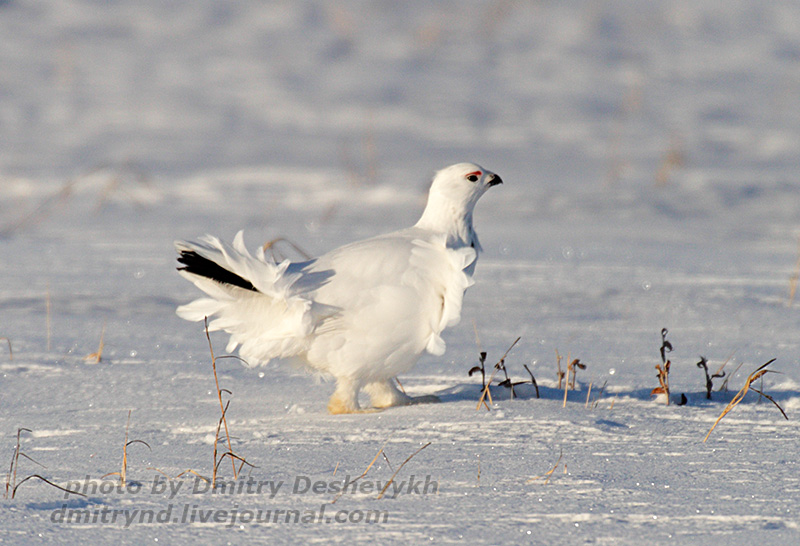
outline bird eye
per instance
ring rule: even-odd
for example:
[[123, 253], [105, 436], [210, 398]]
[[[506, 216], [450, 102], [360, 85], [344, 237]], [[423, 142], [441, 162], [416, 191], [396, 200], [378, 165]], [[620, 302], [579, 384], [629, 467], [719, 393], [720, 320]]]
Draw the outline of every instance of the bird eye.
[[479, 176], [478, 175], [474, 173], [471, 173], [466, 176], [466, 179], [471, 182], [477, 182], [479, 178]]

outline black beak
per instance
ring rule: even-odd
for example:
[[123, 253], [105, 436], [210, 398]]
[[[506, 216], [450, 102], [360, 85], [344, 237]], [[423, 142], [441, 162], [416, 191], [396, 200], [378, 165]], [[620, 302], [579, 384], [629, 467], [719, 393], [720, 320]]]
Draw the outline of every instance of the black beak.
[[500, 184], [504, 183], [503, 182], [500, 176], [496, 174], [493, 174], [491, 179], [488, 182], [488, 186], [491, 187]]

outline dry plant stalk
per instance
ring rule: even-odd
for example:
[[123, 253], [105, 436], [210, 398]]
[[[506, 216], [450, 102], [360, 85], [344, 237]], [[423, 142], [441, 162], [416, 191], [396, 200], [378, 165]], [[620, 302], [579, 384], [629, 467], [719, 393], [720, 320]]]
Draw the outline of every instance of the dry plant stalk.
[[[493, 371], [489, 379], [484, 386], [482, 393], [475, 411], [481, 410], [480, 409], [483, 404], [489, 412], [491, 407], [485, 401], [488, 396], [489, 403], [493, 404], [493, 403], [490, 391], [490, 387], [495, 375], [500, 369], [504, 369], [504, 361], [508, 354], [519, 341], [521, 339], [521, 335], [512, 343], [495, 366]], [[485, 360], [484, 356], [481, 357]], [[483, 355], [486, 353], [480, 353]]]
[[20, 427], [17, 431], [15, 448], [11, 463], [6, 479], [4, 498], [9, 498], [14, 499], [18, 489], [22, 484], [31, 479], [35, 478], [48, 484], [58, 489], [68, 493], [85, 497], [86, 495], [63, 487], [38, 474], [29, 475], [17, 483], [16, 480], [19, 462], [19, 458], [22, 457], [44, 468], [44, 465], [36, 461], [26, 454], [21, 451], [21, 435], [22, 431], [33, 432], [29, 429]]
[[288, 245], [306, 260], [312, 259], [312, 256], [305, 251], [298, 245], [287, 238], [279, 237], [266, 242], [262, 247], [265, 252], [269, 250], [274, 261], [279, 262], [287, 258], [276, 250], [277, 243], [284, 243]]
[[[545, 478], [545, 484], [549, 483], [549, 481], [552, 475], [558, 467], [562, 459], [563, 455], [563, 449], [560, 449], [560, 453], [558, 459], [554, 465], [549, 471], [542, 475], [533, 477], [526, 481], [526, 485], [540, 479]], [[566, 472], [566, 463], [565, 465], [565, 474]]]
[[[234, 453], [227, 423], [227, 411], [230, 404], [230, 400], [224, 403], [222, 397], [222, 391], [226, 392], [229, 396], [232, 394], [230, 390], [220, 388], [216, 367], [217, 358], [214, 353], [208, 327], [208, 317], [204, 317], [204, 322], [205, 332], [211, 356], [214, 379], [221, 411], [221, 415], [217, 425], [213, 448], [213, 455], [212, 476], [211, 480], [212, 488], [216, 488], [216, 480], [219, 467], [224, 458], [228, 457], [231, 461], [234, 479], [238, 479], [239, 474], [244, 465], [255, 468], [255, 466], [242, 457]], [[228, 450], [218, 457], [218, 445], [220, 437], [220, 431], [224, 427]], [[218, 358], [235, 358], [241, 360], [239, 357], [229, 355]], [[240, 462], [239, 468], [236, 467], [236, 461]]]
[[786, 420], [789, 418], [779, 404], [770, 396], [766, 394], [761, 390], [755, 388], [750, 385], [755, 381], [761, 379], [768, 373], [780, 373], [773, 370], [765, 369], [777, 359], [773, 358], [758, 368], [749, 375], [742, 389], [738, 392], [716, 420], [706, 435], [703, 441], [705, 443], [708, 438], [717, 425], [734, 407], [740, 403], [749, 390], [752, 390], [773, 403], [778, 409]]
[[673, 171], [681, 167], [685, 164], [685, 154], [681, 140], [677, 137], [673, 137], [670, 142], [670, 146], [665, 153], [655, 177], [656, 185], [662, 187], [667, 184]]
[[666, 357], [666, 353], [671, 352], [674, 348], [666, 338], [668, 332], [667, 328], [662, 328], [661, 334], [662, 338], [662, 343], [660, 349], [660, 353], [662, 364], [657, 364], [655, 367], [660, 386], [651, 390], [651, 395], [665, 394], [666, 400], [665, 404], [670, 405], [669, 374], [671, 363]]
[[28, 476], [23, 479], [13, 488], [11, 496], [12, 500], [15, 497], [17, 490], [22, 484], [31, 479], [34, 478], [38, 479], [46, 483], [51, 486], [70, 494], [86, 497], [86, 495], [76, 491], [65, 488], [57, 484], [38, 474], [33, 474]]
[[188, 469], [180, 473], [173, 478], [165, 472], [155, 467], [147, 467], [148, 470], [153, 470], [165, 476], [169, 480], [178, 479], [182, 477], [187, 474], [192, 474], [206, 482], [210, 483], [210, 479], [201, 475], [192, 469]]
[[566, 376], [566, 380], [564, 384], [564, 394], [562, 407], [566, 407], [568, 390], [575, 390], [575, 385], [577, 369], [585, 369], [586, 365], [582, 363], [578, 359], [570, 360], [572, 356], [568, 353], [567, 361], [570, 361], [567, 368]]
[[[592, 409], [594, 409], [598, 406], [599, 402], [602, 397], [607, 386], [608, 381], [604, 381], [604, 382], [599, 391], [596, 395], [593, 404], [591, 405]], [[590, 384], [590, 388], [591, 390], [591, 386]], [[613, 406], [613, 402], [612, 400], [612, 404]]]
[[50, 285], [48, 281], [47, 285], [46, 298], [46, 348], [48, 352], [51, 350], [52, 331], [51, 324], [51, 302]]
[[[366, 468], [363, 473], [351, 481], [350, 483], [353, 483], [365, 477], [374, 464], [380, 456], [382, 454], [384, 454], [384, 449], [390, 438], [389, 436]], [[333, 505], [344, 493], [344, 488], [342, 488], [331, 502]], [[338, 469], [338, 462], [337, 467]]]
[[728, 388], [728, 384], [731, 377], [735, 376], [744, 363], [745, 362], [741, 362], [736, 368], [733, 372], [733, 373], [726, 376], [723, 382], [720, 386], [719, 391], [726, 391], [727, 393]]
[[533, 385], [535, 389], [536, 398], [539, 399], [540, 397], [539, 388], [534, 376], [530, 369], [529, 369], [527, 365], [522, 365], [529, 374], [531, 378], [531, 382]]
[[77, 180], [71, 180], [66, 183], [53, 195], [45, 199], [35, 208], [23, 217], [0, 228], [0, 237], [6, 236], [16, 231], [38, 223], [45, 220], [66, 204], [70, 197]]
[[787, 306], [792, 306], [795, 297], [798, 281], [800, 278], [800, 234], [798, 237], [798, 241], [797, 258], [794, 271], [790, 278], [789, 295]]
[[[224, 424], [225, 433], [229, 452], [233, 455], [233, 452], [226, 417], [227, 406], [223, 403], [222, 396], [222, 392], [219, 386], [219, 382], [216, 369], [216, 358], [214, 354], [213, 347], [210, 338], [208, 327], [208, 318], [205, 316], [204, 321], [205, 333], [208, 343], [211, 356], [213, 373], [221, 411], [221, 416], [217, 428], [217, 432], [214, 444], [214, 469], [212, 482], [215, 486], [216, 480], [216, 470], [218, 466], [217, 457], [217, 442], [219, 435], [220, 424]], [[234, 479], [238, 479], [238, 474], [234, 457], [231, 458]]]
[[666, 400], [665, 404], [670, 405], [669, 374], [671, 363], [672, 361], [668, 360], [662, 365], [658, 363], [655, 367], [660, 386], [651, 390], [651, 395], [665, 394]]
[[708, 363], [706, 358], [700, 355], [700, 360], [697, 364], [697, 367], [704, 370], [705, 377], [706, 399], [712, 400], [713, 380], [719, 378], [724, 378], [725, 376], [724, 368], [725, 364], [722, 365], [717, 371], [712, 374], [709, 373], [708, 368]]
[[8, 346], [9, 354], [9, 359], [13, 361], [13, 354], [12, 345], [10, 339], [6, 337], [0, 337], [0, 341], [6, 341]]
[[562, 382], [566, 375], [561, 368], [561, 363], [562, 357], [559, 353], [558, 348], [555, 351], [556, 356], [557, 370], [558, 385], [558, 389], [561, 389], [562, 385]]
[[120, 477], [120, 485], [125, 488], [126, 485], [127, 463], [127, 449], [129, 445], [136, 443], [141, 443], [151, 449], [151, 447], [145, 442], [141, 440], [134, 440], [128, 441], [130, 421], [132, 410], [129, 410], [127, 420], [125, 431], [125, 442], [123, 448], [123, 456], [121, 470], [120, 472], [114, 472], [103, 475], [102, 478], [115, 475]]
[[630, 161], [622, 156], [621, 152], [623, 135], [625, 126], [631, 117], [641, 110], [643, 90], [643, 83], [638, 75], [629, 84], [622, 103], [613, 119], [612, 135], [610, 140], [608, 153], [609, 165], [606, 177], [606, 185], [611, 186], [621, 179]]
[[378, 173], [378, 157], [372, 112], [369, 112], [364, 121], [364, 132], [361, 141], [361, 164], [363, 168], [359, 168], [356, 161], [352, 156], [349, 144], [346, 140], [342, 142], [341, 151], [341, 156], [344, 167], [350, 178], [350, 183], [353, 187], [374, 185], [377, 179]]
[[21, 427], [17, 429], [16, 444], [7, 476], [6, 478], [4, 498], [8, 498], [10, 491], [11, 493], [15, 489], [18, 464], [19, 457], [21, 456], [30, 459], [28, 456], [21, 452], [20, 445], [21, 447], [21, 434], [23, 431], [28, 432], [33, 432], [29, 429]]
[[[728, 379], [729, 377], [724, 373], [724, 369], [734, 356], [737, 351], [733, 350], [724, 362], [720, 366], [715, 372], [714, 375], [724, 379], [723, 385], [727, 385]], [[722, 385], [718, 388], [718, 392], [724, 390]], [[738, 367], [734, 372], [734, 375], [738, 371]]]
[[[212, 477], [211, 482], [214, 489], [216, 486], [216, 480], [220, 464], [221, 464], [225, 457], [230, 458], [234, 468], [234, 479], [238, 479], [238, 476], [245, 464], [252, 468], [256, 466], [250, 463], [242, 457], [232, 452], [229, 445], [229, 450], [218, 457], [218, 444], [220, 436], [220, 431], [223, 423], [226, 419], [227, 410], [230, 404], [230, 400], [228, 400], [223, 410], [216, 429], [213, 450], [213, 455], [214, 465], [212, 471]], [[237, 460], [241, 463], [238, 469], [234, 466]], [[221, 389], [230, 395], [231, 393], [226, 389]]]
[[[475, 335], [475, 339], [479, 354], [479, 366], [475, 366], [469, 370], [468, 375], [471, 377], [473, 373], [480, 371], [482, 379], [482, 393], [486, 388], [485, 361], [487, 356], [487, 352], [483, 351], [477, 327], [475, 320], [473, 320], [473, 328]], [[487, 411], [491, 409], [484, 399], [483, 405], [486, 407]], [[488, 393], [490, 403], [494, 403], [491, 399], [491, 393]]]
[[[55, 215], [61, 209], [65, 207], [73, 195], [76, 188], [87, 181], [89, 177], [106, 170], [113, 168], [113, 165], [105, 165], [101, 164], [78, 176], [65, 182], [56, 192], [42, 200], [35, 208], [17, 220], [0, 227], [0, 237], [6, 236], [14, 232], [40, 223]], [[111, 178], [105, 185], [101, 191], [95, 211], [100, 209], [110, 194], [116, 190], [125, 176], [132, 177], [141, 184], [146, 186], [149, 182], [146, 176], [136, 171], [127, 164], [122, 172], [115, 172]], [[134, 204], [141, 205], [137, 200], [133, 199]]]
[[376, 500], [380, 500], [384, 495], [389, 486], [393, 483], [394, 479], [406, 463], [407, 463], [415, 456], [420, 452], [431, 444], [431, 442], [428, 442], [425, 444], [412, 454], [408, 458], [402, 462], [385, 485], [379, 494], [376, 498]]
[[104, 321], [101, 333], [99, 345], [97, 352], [88, 355], [83, 359], [88, 363], [97, 364], [101, 362], [104, 345], [104, 337], [106, 329], [106, 321]]
[[382, 454], [382, 455], [390, 470], [394, 471], [394, 468], [389, 459], [385, 451]]
[[[488, 412], [490, 408], [489, 404], [494, 404], [490, 390], [490, 386], [493, 379], [498, 369], [494, 369], [494, 370], [490, 376], [488, 381], [484, 386], [476, 408], [476, 411], [480, 410], [481, 406], [485, 406]], [[488, 403], [485, 401], [488, 397]]]
[[568, 377], [571, 377], [570, 384], [570, 390], [575, 390], [576, 378], [577, 373], [577, 369], [586, 369], [586, 365], [580, 362], [579, 359], [575, 359], [571, 361], [568, 367]]

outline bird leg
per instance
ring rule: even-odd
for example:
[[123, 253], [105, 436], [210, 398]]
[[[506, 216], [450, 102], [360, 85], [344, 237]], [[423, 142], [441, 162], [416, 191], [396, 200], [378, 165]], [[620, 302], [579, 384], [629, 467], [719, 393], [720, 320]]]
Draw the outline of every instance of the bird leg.
[[361, 411], [358, 401], [358, 386], [350, 380], [338, 378], [336, 388], [328, 403], [328, 410], [330, 414], [334, 414], [357, 413]]
[[368, 393], [373, 407], [378, 408], [387, 408], [387, 407], [426, 403], [440, 402], [438, 397], [431, 395], [416, 397], [411, 397], [399, 390], [392, 379], [368, 383], [363, 389]]

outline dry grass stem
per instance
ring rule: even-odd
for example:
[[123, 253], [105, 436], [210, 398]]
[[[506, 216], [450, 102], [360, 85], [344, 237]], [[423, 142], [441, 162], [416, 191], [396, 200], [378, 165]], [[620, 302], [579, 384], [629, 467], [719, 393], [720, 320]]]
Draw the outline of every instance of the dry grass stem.
[[9, 359], [13, 361], [13, 354], [12, 345], [10, 339], [6, 337], [0, 337], [0, 341], [6, 341], [7, 345], [8, 345], [9, 355]]
[[161, 474], [171, 481], [182, 477], [187, 474], [192, 474], [206, 482], [210, 483], [210, 479], [201, 475], [192, 469], [188, 469], [180, 473], [174, 477], [171, 476], [165, 472], [155, 467], [147, 467], [148, 470], [153, 470]]
[[685, 154], [682, 142], [679, 138], [673, 137], [670, 142], [670, 146], [665, 153], [655, 177], [656, 185], [660, 187], [667, 185], [671, 175], [675, 170], [681, 167], [685, 164]]
[[529, 369], [527, 365], [522, 365], [529, 374], [531, 378], [531, 382], [533, 385], [535, 389], [536, 398], [539, 399], [540, 397], [539, 388], [534, 376], [530, 369]]
[[33, 210], [18, 220], [10, 223], [0, 229], [0, 237], [5, 237], [16, 231], [38, 223], [45, 220], [68, 202], [77, 181], [72, 179], [66, 183], [53, 195], [45, 199]]
[[361, 142], [361, 163], [364, 168], [359, 168], [356, 161], [351, 153], [350, 147], [347, 141], [343, 142], [341, 148], [341, 155], [345, 170], [349, 176], [351, 186], [357, 187], [374, 185], [377, 180], [378, 174], [378, 157], [373, 118], [372, 112], [369, 112], [364, 120], [364, 130]]
[[175, 477], [175, 479], [181, 478], [182, 477], [187, 474], [192, 474], [208, 483], [210, 483], [210, 479], [206, 477], [201, 475], [195, 471], [191, 469], [187, 469], [187, 470], [182, 472]]
[[779, 404], [770, 396], [751, 386], [754, 381], [761, 379], [768, 373], [779, 373], [772, 370], [765, 369], [777, 359], [773, 358], [758, 368], [752, 373], [748, 377], [742, 389], [738, 392], [716, 420], [706, 435], [703, 441], [705, 443], [711, 433], [722, 419], [737, 405], [738, 405], [750, 389], [772, 402], [779, 410], [782, 414], [784, 418], [788, 420], [788, 417]]
[[608, 171], [606, 175], [606, 185], [611, 186], [620, 180], [629, 166], [629, 161], [621, 154], [624, 129], [630, 118], [642, 108], [643, 83], [638, 74], [630, 83], [617, 113], [614, 117], [611, 138], [609, 142], [609, 149], [608, 153], [609, 163]]
[[140, 443], [151, 449], [151, 447], [145, 442], [141, 440], [128, 440], [129, 434], [129, 427], [132, 410], [129, 410], [127, 420], [125, 431], [125, 442], [123, 448], [123, 456], [121, 470], [120, 472], [114, 472], [103, 475], [102, 478], [110, 476], [119, 476], [120, 480], [120, 485], [125, 488], [126, 485], [127, 463], [127, 449], [129, 445], [136, 443]]
[[9, 494], [13, 491], [15, 487], [19, 456], [28, 457], [21, 452], [21, 432], [33, 432], [29, 429], [21, 427], [17, 429], [16, 439], [16, 443], [8, 473], [6, 478], [4, 498], [8, 498]]
[[[220, 423], [224, 425], [224, 428], [229, 452], [233, 454], [232, 446], [226, 418], [226, 412], [227, 406], [223, 403], [222, 396], [222, 392], [220, 388], [216, 367], [216, 358], [213, 349], [208, 328], [208, 317], [204, 317], [205, 334], [207, 339], [212, 361], [212, 368], [221, 411]], [[216, 484], [216, 470], [218, 466], [216, 455], [217, 455], [217, 440], [219, 436], [219, 424], [214, 446], [214, 466], [213, 483]], [[232, 468], [234, 479], [238, 479], [238, 474], [234, 457], [231, 457]]]
[[[575, 386], [577, 369], [586, 369], [586, 365], [580, 362], [578, 359], [571, 360], [571, 354], [568, 353], [567, 360], [569, 363], [567, 367], [566, 380], [564, 383], [564, 394], [562, 407], [566, 407], [568, 392], [570, 390], [574, 390]], [[559, 365], [559, 374], [560, 372], [560, 363]]]
[[575, 359], [571, 361], [568, 367], [568, 377], [571, 377], [570, 384], [570, 390], [575, 390], [576, 381], [577, 369], [586, 369], [586, 365], [578, 360], [580, 359]]
[[798, 241], [797, 258], [794, 271], [790, 278], [789, 295], [787, 306], [792, 306], [796, 293], [797, 285], [800, 278], [800, 234], [798, 237]]
[[[504, 369], [504, 361], [508, 354], [519, 341], [521, 339], [521, 335], [512, 343], [495, 366], [493, 371], [489, 379], [485, 384], [475, 411], [481, 410], [480, 409], [483, 404], [489, 412], [490, 408], [488, 404], [486, 404], [486, 400], [488, 397], [489, 403], [493, 404], [492, 397], [490, 391], [490, 387], [495, 375], [500, 369]], [[482, 361], [485, 360], [485, 353], [481, 353]]]
[[[390, 438], [387, 438], [379, 450], [361, 475], [360, 475], [349, 482], [353, 483], [365, 477], [374, 464], [378, 459], [384, 452], [384, 449]], [[343, 487], [337, 494], [335, 498], [330, 503], [333, 504], [344, 494], [345, 491]]]
[[660, 386], [651, 391], [652, 395], [664, 394], [666, 399], [665, 404], [670, 405], [669, 374], [671, 363], [668, 359], [663, 365], [657, 364], [655, 367], [657, 371], [657, 376]]
[[[563, 449], [561, 449], [558, 459], [554, 465], [549, 471], [542, 475], [533, 477], [526, 481], [526, 484], [529, 484], [540, 479], [545, 478], [545, 484], [549, 483], [549, 481], [552, 475], [558, 467], [562, 459], [563, 455]], [[565, 465], [565, 474], [566, 472], [566, 463]]]
[[712, 374], [708, 372], [708, 363], [704, 356], [700, 356], [700, 360], [697, 364], [697, 367], [703, 370], [705, 375], [706, 399], [712, 400], [713, 380], [718, 379], [724, 378], [726, 374], [723, 369], [725, 364], [722, 365], [718, 370]]
[[287, 258], [286, 256], [278, 251], [276, 247], [277, 243], [284, 243], [292, 248], [296, 252], [306, 260], [310, 260], [312, 256], [291, 240], [283, 237], [278, 237], [264, 244], [263, 249], [265, 252], [269, 250], [274, 261], [280, 262]]
[[21, 480], [13, 489], [11, 495], [12, 500], [15, 497], [17, 489], [24, 483], [30, 479], [36, 478], [48, 484], [53, 487], [70, 494], [86, 497], [86, 495], [82, 493], [68, 489], [59, 485], [58, 485], [38, 474], [32, 474]]
[[51, 324], [52, 326], [51, 317], [51, 300], [50, 287], [49, 282], [47, 283], [46, 298], [46, 348], [48, 352], [51, 350], [52, 331]]
[[744, 363], [745, 362], [741, 362], [732, 373], [726, 376], [723, 382], [720, 386], [719, 391], [726, 391], [727, 393], [728, 387], [728, 383], [731, 377], [735, 376]]
[[407, 463], [415, 456], [420, 452], [431, 444], [431, 442], [428, 442], [425, 444], [412, 454], [408, 458], [402, 462], [386, 484], [384, 486], [379, 494], [376, 498], [376, 500], [380, 500], [384, 495], [389, 486], [393, 483], [394, 479], [403, 467]]
[[599, 403], [599, 402], [602, 397], [607, 386], [608, 381], [604, 381], [604, 382], [596, 396], [593, 404], [592, 405], [592, 409], [596, 408]]
[[88, 355], [83, 359], [88, 363], [97, 364], [101, 361], [104, 348], [104, 337], [106, 329], [106, 321], [104, 321], [101, 333], [99, 345], [97, 352]]
[[562, 357], [559, 353], [558, 349], [555, 350], [556, 357], [557, 369], [558, 389], [561, 389], [563, 380], [566, 374], [562, 371], [561, 367], [561, 363]]
[[394, 470], [393, 466], [387, 456], [385, 450], [382, 454], [382, 455], [388, 466], [391, 471], [395, 471]]
[[662, 342], [660, 349], [660, 354], [662, 363], [655, 366], [657, 373], [657, 377], [660, 386], [651, 390], [651, 395], [665, 394], [665, 404], [670, 405], [669, 372], [672, 363], [666, 357], [666, 353], [673, 351], [673, 345], [666, 339], [668, 332], [667, 328], [662, 328], [661, 334]]
[[23, 483], [33, 478], [38, 479], [58, 489], [71, 494], [79, 495], [85, 497], [86, 495], [63, 487], [38, 474], [29, 475], [17, 483], [17, 475], [20, 457], [24, 458], [43, 468], [43, 465], [21, 451], [21, 434], [23, 431], [28, 432], [33, 432], [29, 429], [20, 427], [17, 431], [16, 438], [16, 443], [10, 467], [6, 478], [4, 498], [9, 498], [14, 499], [18, 489]]
[[723, 370], [732, 359], [735, 355], [736, 351], [732, 351], [730, 355], [727, 358], [714, 373], [714, 375], [720, 375], [720, 377], [724, 377], [724, 374], [722, 374]]

